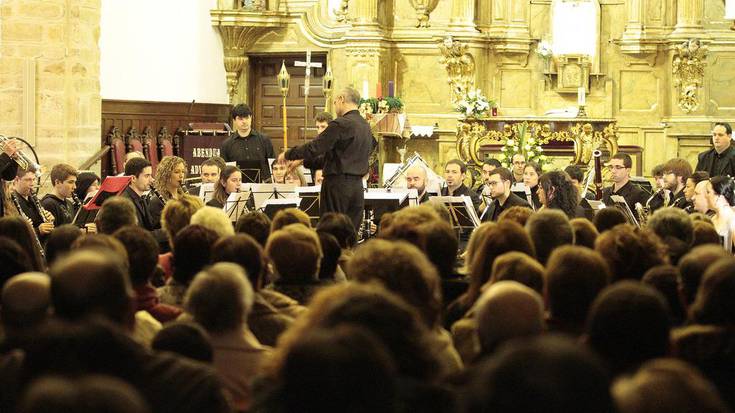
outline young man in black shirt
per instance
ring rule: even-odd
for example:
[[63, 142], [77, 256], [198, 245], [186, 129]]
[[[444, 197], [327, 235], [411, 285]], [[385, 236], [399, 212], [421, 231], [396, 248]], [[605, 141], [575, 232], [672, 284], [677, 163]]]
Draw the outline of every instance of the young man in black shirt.
[[613, 182], [613, 186], [604, 188], [602, 201], [607, 206], [615, 205], [610, 196], [615, 195], [621, 195], [625, 200], [632, 213], [637, 217], [635, 206], [637, 202], [644, 206], [648, 197], [642, 189], [630, 181], [630, 173], [632, 166], [632, 159], [628, 154], [616, 153], [610, 160], [608, 166], [611, 172]]
[[28, 170], [18, 169], [17, 175], [13, 182], [13, 192], [11, 195], [17, 206], [19, 206], [25, 216], [32, 221], [32, 225], [42, 241], [54, 228], [54, 217], [47, 211], [40, 211], [37, 206], [41, 204], [36, 198], [34, 201], [33, 186], [36, 179], [36, 172], [32, 169]]
[[502, 167], [498, 167], [491, 172], [486, 182], [489, 193], [493, 200], [487, 207], [481, 217], [483, 221], [496, 221], [501, 213], [505, 210], [513, 206], [521, 206], [530, 208], [528, 202], [511, 192], [512, 180], [512, 173], [506, 168]]
[[682, 209], [686, 209], [690, 204], [685, 195], [685, 190], [686, 183], [692, 172], [691, 166], [686, 159], [680, 158], [674, 158], [666, 162], [663, 169], [664, 187], [671, 192], [671, 201], [668, 205]]
[[271, 140], [265, 135], [252, 128], [252, 111], [247, 105], [239, 104], [232, 109], [231, 116], [235, 130], [228, 139], [222, 143], [220, 151], [220, 156], [227, 162], [257, 161], [260, 169], [260, 182], [266, 182], [271, 176], [268, 162], [268, 158], [276, 158]]
[[477, 211], [481, 202], [480, 196], [476, 192], [472, 190], [463, 183], [467, 170], [465, 163], [457, 159], [449, 160], [445, 167], [445, 174], [446, 186], [441, 191], [441, 196], [468, 196], [471, 198], [474, 208]]
[[120, 195], [131, 200], [135, 206], [139, 226], [151, 231], [154, 229], [147, 201], [141, 196], [148, 191], [153, 180], [151, 163], [147, 160], [143, 158], [134, 158], [125, 163], [125, 176], [132, 176], [130, 184]]
[[707, 171], [711, 177], [718, 176], [735, 176], [735, 148], [732, 144], [732, 129], [729, 123], [721, 122], [717, 122], [712, 130], [712, 138], [713, 148], [698, 155], [698, 162], [695, 171]]
[[42, 198], [41, 203], [42, 207], [51, 213], [54, 217], [54, 226], [60, 226], [66, 224], [73, 223], [77, 207], [72, 200], [72, 195], [76, 187], [76, 182], [78, 173], [75, 168], [67, 164], [58, 164], [52, 167], [50, 175], [53, 187], [53, 190]]

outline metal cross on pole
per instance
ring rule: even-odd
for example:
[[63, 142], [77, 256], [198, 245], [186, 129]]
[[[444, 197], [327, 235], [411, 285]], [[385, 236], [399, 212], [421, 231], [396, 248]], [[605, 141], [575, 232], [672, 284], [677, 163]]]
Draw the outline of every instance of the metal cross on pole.
[[309, 118], [308, 113], [309, 111], [308, 102], [310, 83], [311, 68], [321, 68], [323, 63], [317, 62], [311, 62], [311, 50], [307, 48], [306, 55], [306, 62], [299, 61], [295, 61], [294, 65], [297, 67], [305, 67], [304, 98], [304, 109], [305, 113], [304, 120], [304, 129], [302, 138], [305, 142], [306, 139], [306, 132], [308, 129], [308, 122]]

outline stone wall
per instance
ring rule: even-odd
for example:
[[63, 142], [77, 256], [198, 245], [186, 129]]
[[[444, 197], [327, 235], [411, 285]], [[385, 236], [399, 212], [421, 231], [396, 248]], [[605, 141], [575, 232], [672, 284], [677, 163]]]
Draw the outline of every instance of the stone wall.
[[98, 151], [101, 122], [101, 104], [99, 78], [99, 37], [101, 0], [0, 0], [0, 134], [23, 137], [35, 147], [41, 163], [47, 171], [56, 163], [65, 162], [76, 166]]

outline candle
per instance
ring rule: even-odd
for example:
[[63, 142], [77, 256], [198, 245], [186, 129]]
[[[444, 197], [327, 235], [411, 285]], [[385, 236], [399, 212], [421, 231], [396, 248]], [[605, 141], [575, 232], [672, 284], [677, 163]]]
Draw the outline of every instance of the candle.
[[394, 83], [393, 81], [389, 81], [388, 84], [388, 96], [390, 97], [394, 97]]
[[578, 101], [578, 106], [585, 106], [585, 97], [586, 99], [585, 92], [585, 88], [583, 87], [579, 87], [578, 90], [578, 97], [577, 95]]
[[376, 96], [378, 99], [382, 99], [382, 85], [380, 81], [377, 82], [376, 92]]
[[397, 94], [398, 84], [397, 86], [398, 68], [398, 62], [397, 60], [394, 64], [394, 80], [393, 78], [394, 86], [394, 93]]
[[362, 98], [364, 99], [368, 99], [369, 95], [368, 82], [367, 80], [363, 80], [362, 94]]

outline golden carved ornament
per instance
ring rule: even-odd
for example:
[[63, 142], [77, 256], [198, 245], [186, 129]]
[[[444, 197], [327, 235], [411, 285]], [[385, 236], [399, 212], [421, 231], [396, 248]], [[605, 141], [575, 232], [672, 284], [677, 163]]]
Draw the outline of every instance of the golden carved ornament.
[[468, 50], [468, 45], [455, 40], [449, 34], [439, 45], [442, 55], [439, 62], [444, 65], [447, 71], [453, 104], [459, 101], [470, 90], [474, 90], [475, 66], [475, 62], [473, 57]]
[[438, 3], [438, 0], [410, 0], [411, 5], [415, 9], [417, 16], [418, 20], [416, 26], [418, 28], [426, 28], [430, 27], [429, 20], [430, 13], [435, 9]]
[[699, 107], [699, 90], [702, 86], [704, 77], [704, 69], [706, 65], [706, 58], [708, 51], [707, 46], [702, 46], [699, 39], [691, 39], [676, 46], [675, 54], [672, 63], [673, 83], [677, 90], [677, 104], [684, 112], [689, 113], [695, 110]]
[[347, 22], [348, 18], [349, 10], [348, 11], [349, 5], [349, 0], [342, 0], [338, 9], [335, 9], [334, 11], [336, 18], [337, 21], [342, 23]]

